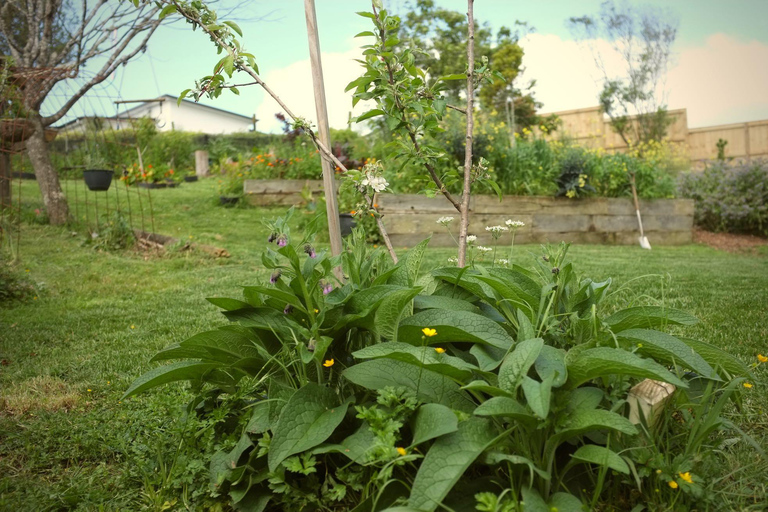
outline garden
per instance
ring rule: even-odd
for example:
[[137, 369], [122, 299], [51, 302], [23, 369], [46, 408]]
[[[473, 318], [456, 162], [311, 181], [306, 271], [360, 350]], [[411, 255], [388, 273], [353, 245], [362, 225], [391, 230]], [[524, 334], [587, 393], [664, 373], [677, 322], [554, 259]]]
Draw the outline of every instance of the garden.
[[[438, 510], [496, 512], [531, 511], [764, 510], [768, 504], [768, 423], [764, 405], [768, 396], [768, 250], [726, 252], [695, 244], [650, 247], [638, 246], [520, 243], [528, 225], [521, 217], [506, 215], [477, 229], [474, 204], [478, 197], [544, 196], [572, 203], [592, 198], [691, 199], [697, 225], [709, 230], [768, 237], [768, 162], [715, 161], [702, 173], [693, 173], [681, 147], [651, 139], [620, 153], [588, 149], [558, 134], [558, 119], [529, 116], [527, 125], [511, 132], [488, 95], [504, 77], [481, 52], [475, 56], [472, 0], [468, 4], [465, 71], [432, 77], [421, 67], [418, 48], [400, 39], [400, 19], [374, 0], [366, 18], [360, 77], [349, 84], [355, 100], [372, 106], [354, 120], [368, 131], [333, 130], [330, 146], [313, 124], [295, 114], [262, 81], [253, 55], [243, 50], [241, 29], [202, 3], [169, 0], [156, 9], [160, 19], [177, 15], [205, 33], [222, 54], [212, 73], [180, 96], [218, 98], [236, 74], [247, 75], [282, 105], [283, 134], [209, 138], [182, 132], [158, 132], [150, 120], [139, 120], [125, 133], [94, 128], [52, 146], [51, 159], [65, 190], [77, 189], [84, 169], [107, 168], [114, 172], [114, 206], [67, 194], [71, 217], [65, 225], [48, 225], [49, 204], [34, 181], [14, 181], [18, 208], [2, 218], [3, 256], [0, 279], [0, 509], [43, 510], [181, 510], [421, 512]], [[429, 221], [454, 244], [436, 248], [429, 237], [404, 247], [388, 231], [387, 195], [417, 193], [445, 203], [448, 213]], [[304, 192], [295, 206], [255, 206], [242, 199], [248, 180], [322, 180], [339, 183], [339, 195]], [[203, 148], [210, 154], [211, 176], [193, 181], [194, 153]], [[141, 231], [121, 207], [120, 190], [141, 203]], [[341, 239], [338, 212], [353, 214], [358, 225]], [[464, 90], [462, 107], [446, 102], [452, 91]], [[151, 223], [144, 226], [143, 207], [149, 207]]]

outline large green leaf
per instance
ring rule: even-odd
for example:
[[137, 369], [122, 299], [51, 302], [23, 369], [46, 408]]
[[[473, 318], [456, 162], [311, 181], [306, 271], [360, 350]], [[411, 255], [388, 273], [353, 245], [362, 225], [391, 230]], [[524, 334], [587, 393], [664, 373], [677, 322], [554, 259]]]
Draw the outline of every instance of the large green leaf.
[[310, 337], [308, 330], [289, 318], [289, 316], [268, 307], [259, 307], [255, 308], [243, 309], [223, 312], [230, 321], [239, 323], [241, 325], [273, 333], [282, 339], [287, 339], [292, 340], [294, 336], [305, 339]]
[[405, 341], [419, 346], [422, 342], [422, 328], [428, 328], [437, 329], [437, 335], [426, 339], [427, 343], [432, 344], [448, 342], [470, 342], [490, 345], [507, 351], [514, 343], [514, 339], [508, 334], [500, 324], [483, 316], [466, 311], [455, 311], [432, 309], [417, 313], [401, 321], [399, 335], [400, 341]]
[[522, 382], [522, 389], [528, 405], [535, 415], [544, 420], [548, 415], [550, 406], [552, 383], [555, 375], [550, 375], [541, 382], [537, 381], [526, 376]]
[[246, 286], [243, 293], [247, 296], [253, 293], [259, 293], [276, 299], [286, 304], [289, 304], [298, 310], [306, 313], [306, 308], [299, 298], [294, 294], [287, 291], [272, 287], [260, 286]]
[[254, 334], [248, 330], [234, 326], [225, 326], [216, 330], [199, 333], [181, 342], [180, 346], [186, 348], [201, 348], [207, 351], [211, 357], [219, 361], [232, 364], [243, 358], [252, 358], [263, 359], [263, 355], [254, 339]]
[[570, 456], [574, 459], [580, 461], [604, 466], [624, 474], [629, 474], [629, 467], [622, 457], [608, 448], [603, 446], [593, 445], [583, 445]]
[[671, 308], [659, 306], [637, 306], [618, 311], [604, 320], [604, 323], [608, 325], [615, 334], [628, 329], [639, 328], [653, 329], [669, 325], [693, 325], [699, 322], [697, 318], [683, 311]]
[[656, 330], [634, 329], [627, 329], [617, 335], [620, 343], [629, 348], [634, 348], [640, 354], [671, 365], [683, 366], [707, 378], [720, 380], [713, 368], [698, 354], [689, 346], [673, 336]]
[[444, 353], [440, 355], [430, 346], [418, 347], [407, 343], [397, 342], [387, 342], [369, 346], [353, 353], [354, 357], [358, 359], [374, 359], [383, 357], [402, 361], [417, 366], [424, 365], [424, 367], [436, 372], [458, 380], [463, 380], [471, 377], [473, 371], [479, 371], [479, 368], [457, 357], [450, 356]]
[[562, 425], [556, 429], [558, 441], [563, 441], [578, 435], [594, 430], [610, 430], [630, 435], [637, 434], [637, 429], [628, 419], [614, 412], [602, 409], [595, 409], [591, 410], [579, 409], [570, 414]]
[[451, 408], [470, 413], [474, 408], [475, 404], [467, 394], [459, 389], [458, 385], [449, 378], [445, 376], [420, 367], [403, 362], [386, 358], [382, 358], [363, 362], [353, 366], [344, 371], [343, 376], [351, 382], [368, 389], [377, 390], [387, 386], [404, 387], [415, 392], [422, 401], [439, 403]]
[[408, 506], [427, 511], [432, 511], [436, 509], [451, 489], [480, 454], [495, 440], [497, 433], [490, 421], [477, 418], [472, 418], [459, 424], [456, 432], [438, 438], [427, 453], [416, 475], [408, 502]]
[[567, 385], [572, 388], [577, 387], [586, 382], [596, 378], [612, 375], [628, 375], [640, 378], [648, 378], [670, 383], [683, 388], [688, 388], [687, 384], [671, 373], [664, 367], [652, 360], [642, 358], [623, 349], [604, 347], [582, 350], [572, 359], [568, 363], [568, 378]]
[[512, 282], [500, 279], [492, 276], [478, 275], [473, 277], [483, 282], [489, 286], [496, 292], [497, 296], [493, 304], [497, 305], [502, 302], [507, 303], [524, 312], [529, 319], [532, 319], [538, 305], [539, 298], [529, 296]]
[[487, 284], [477, 279], [478, 272], [472, 270], [462, 269], [454, 267], [444, 267], [432, 271], [432, 275], [441, 280], [461, 288], [491, 304], [495, 303], [495, 297], [493, 289]]
[[403, 290], [408, 290], [409, 288], [397, 285], [387, 284], [382, 285], [377, 285], [367, 288], [355, 291], [351, 296], [345, 307], [346, 313], [360, 313], [372, 310], [375, 307], [390, 294]]
[[487, 372], [494, 370], [503, 362], [504, 358], [507, 354], [507, 350], [497, 348], [489, 345], [475, 344], [470, 348], [470, 354], [474, 356], [481, 370]]
[[542, 338], [535, 338], [519, 342], [513, 351], [507, 355], [499, 370], [499, 387], [504, 390], [514, 394], [515, 393], [530, 369], [534, 364], [540, 353], [544, 344]]
[[563, 492], [557, 492], [552, 495], [549, 502], [549, 512], [555, 511], [560, 512], [583, 512], [585, 509], [580, 499], [571, 494]]
[[419, 310], [434, 309], [439, 309], [455, 311], [467, 311], [479, 314], [480, 310], [477, 306], [465, 300], [455, 298], [436, 295], [419, 295], [414, 298], [414, 308]]
[[548, 345], [544, 345], [541, 350], [534, 364], [536, 372], [540, 377], [543, 380], [551, 376], [553, 380], [551, 386], [556, 388], [562, 386], [567, 381], [567, 371], [565, 363], [565, 351]]
[[363, 424], [357, 431], [346, 438], [338, 444], [327, 444], [321, 445], [312, 450], [312, 454], [317, 454], [335, 452], [343, 454], [351, 460], [359, 464], [363, 464], [367, 462], [367, 456], [370, 450], [375, 449], [375, 436], [370, 430], [368, 424]]
[[344, 418], [348, 404], [338, 404], [335, 393], [328, 388], [310, 382], [295, 392], [283, 408], [274, 430], [268, 457], [269, 470], [274, 471], [284, 459], [290, 456], [315, 447], [327, 439]]
[[530, 425], [536, 421], [534, 417], [527, 408], [512, 398], [503, 396], [497, 396], [486, 401], [475, 409], [474, 414], [478, 416], [491, 417], [507, 417]]
[[412, 288], [394, 292], [386, 296], [382, 301], [375, 314], [374, 327], [377, 333], [384, 338], [396, 341], [397, 337], [399, 324], [404, 315], [411, 313], [411, 303], [413, 299], [421, 290], [421, 288]]
[[249, 433], [259, 434], [269, 430], [270, 426], [269, 416], [270, 408], [270, 402], [265, 400], [257, 403], [253, 406], [253, 412], [251, 413], [251, 417], [246, 427], [245, 431]]
[[721, 368], [733, 376], [751, 376], [752, 374], [746, 364], [738, 358], [731, 354], [715, 346], [698, 340], [680, 337], [679, 340], [683, 342], [697, 353], [713, 367], [717, 368]]
[[222, 366], [217, 363], [212, 363], [181, 361], [153, 369], [136, 379], [125, 393], [122, 398], [123, 399], [151, 388], [175, 381], [190, 380], [200, 379], [208, 373], [217, 368]]
[[421, 266], [422, 260], [430, 240], [430, 238], [427, 238], [408, 251], [408, 253], [402, 257], [395, 270], [389, 279], [387, 283], [408, 287], [414, 286]]
[[424, 404], [417, 410], [413, 425], [413, 436], [411, 446], [415, 446], [425, 442], [456, 431], [458, 427], [458, 420], [456, 414], [449, 408], [439, 404], [432, 403], [430, 404]]

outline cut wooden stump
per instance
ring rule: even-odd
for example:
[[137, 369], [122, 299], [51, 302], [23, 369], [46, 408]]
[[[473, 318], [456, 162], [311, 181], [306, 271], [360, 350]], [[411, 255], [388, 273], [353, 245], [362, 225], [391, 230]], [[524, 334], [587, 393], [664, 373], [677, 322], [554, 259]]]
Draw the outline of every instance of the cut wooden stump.
[[639, 424], [641, 421], [641, 412], [648, 425], [652, 425], [655, 421], [660, 411], [676, 389], [674, 385], [659, 381], [646, 379], [630, 389], [628, 396], [628, 400], [630, 407], [629, 420], [634, 424]]
[[[165, 250], [165, 246], [170, 245], [177, 244], [181, 241], [176, 238], [165, 235], [134, 229], [134, 233], [140, 248], [156, 250]], [[231, 256], [229, 252], [225, 249], [209, 245], [193, 243], [187, 241], [178, 250], [183, 251], [193, 249], [199, 250], [217, 258], [227, 258]]]

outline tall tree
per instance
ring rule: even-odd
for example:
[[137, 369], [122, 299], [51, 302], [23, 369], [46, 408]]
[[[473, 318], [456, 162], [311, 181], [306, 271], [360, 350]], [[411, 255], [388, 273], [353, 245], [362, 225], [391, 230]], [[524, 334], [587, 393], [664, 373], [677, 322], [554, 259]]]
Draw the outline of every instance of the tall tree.
[[[588, 42], [604, 81], [599, 98], [602, 109], [609, 116], [612, 126], [628, 145], [633, 142], [646, 142], [652, 140], [660, 140], [665, 136], [671, 121], [667, 111], [665, 81], [672, 53], [672, 47], [677, 35], [678, 20], [668, 11], [648, 6], [632, 6], [626, 3], [618, 5], [611, 0], [601, 3], [600, 13], [595, 16], [585, 16], [569, 19], [569, 26], [577, 38]], [[622, 65], [619, 70], [607, 65], [608, 54], [620, 55]], [[606, 52], [605, 41], [609, 45]]]
[[[159, 9], [155, 4], [143, 3], [138, 8], [131, 2], [115, 0], [3, 0], [0, 4], [0, 54], [13, 60], [12, 79], [18, 84], [26, 117], [33, 131], [26, 143], [26, 149], [36, 175], [51, 224], [64, 224], [68, 217], [68, 207], [56, 172], [52, 165], [44, 135], [44, 130], [63, 118], [72, 107], [92, 88], [106, 79], [119, 67], [144, 50], [148, 41], [160, 24]], [[49, 115], [40, 114], [42, 105], [57, 83], [79, 77], [82, 70], [89, 63], [96, 66], [97, 71], [88, 80], [81, 80], [81, 84], [56, 112]]]
[[[533, 82], [523, 89], [514, 87], [514, 82], [523, 70], [522, 64], [524, 52], [518, 41], [521, 31], [531, 30], [525, 23], [516, 22], [516, 30], [503, 26], [494, 33], [488, 23], [479, 24], [475, 19], [474, 28], [475, 58], [479, 62], [488, 61], [492, 69], [500, 73], [505, 79], [481, 85], [477, 93], [480, 105], [484, 109], [505, 112], [507, 98], [513, 98], [517, 126], [521, 128], [537, 124], [539, 120], [535, 110], [540, 107], [530, 91]], [[417, 66], [428, 69], [433, 80], [449, 75], [466, 73], [467, 67], [467, 46], [468, 22], [466, 14], [438, 7], [433, 0], [416, 0], [404, 17], [401, 27], [401, 39], [412, 40], [415, 46], [425, 51], [414, 55]], [[464, 92], [465, 85], [460, 79], [445, 82], [445, 94], [452, 101], [457, 101]]]

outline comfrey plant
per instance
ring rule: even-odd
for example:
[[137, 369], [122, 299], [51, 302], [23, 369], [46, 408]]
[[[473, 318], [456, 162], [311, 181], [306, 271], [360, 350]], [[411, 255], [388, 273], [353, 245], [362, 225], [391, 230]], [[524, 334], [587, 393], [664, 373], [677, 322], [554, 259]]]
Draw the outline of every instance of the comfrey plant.
[[[533, 268], [445, 267], [419, 277], [426, 240], [392, 266], [380, 251], [368, 252], [359, 230], [340, 261], [349, 280], [335, 283], [331, 269], [336, 262], [311, 248], [309, 236], [293, 241], [284, 221], [276, 222], [288, 243], [265, 249], [263, 264], [276, 271], [270, 284], [245, 286], [243, 299], [211, 299], [233, 324], [197, 335], [159, 353], [154, 360], [183, 360], [149, 372], [130, 386], [127, 396], [173, 381], [190, 380], [196, 394], [187, 410], [204, 418], [216, 414], [220, 404], [237, 397], [239, 407], [227, 406], [229, 417], [218, 435], [235, 440], [211, 456], [211, 492], [241, 510], [297, 511], [309, 508], [321, 510], [481, 510], [493, 501], [503, 510], [582, 510], [585, 504], [595, 508], [606, 495], [629, 504], [640, 490], [661, 489], [642, 499], [657, 503], [706, 501], [706, 472], [699, 467], [712, 433], [729, 425], [719, 416], [723, 406], [751, 381], [749, 368], [732, 356], [704, 342], [668, 334], [665, 328], [695, 324], [695, 317], [664, 306], [637, 306], [607, 314], [604, 302], [612, 283], [580, 278], [567, 258], [567, 245], [546, 249]], [[632, 423], [630, 389], [644, 379], [671, 384], [677, 390], [665, 409]], [[680, 432], [691, 434], [680, 442]]]
[[[242, 511], [353, 510], [357, 512], [400, 511], [573, 511], [640, 502], [680, 506], [708, 499], [706, 473], [699, 468], [713, 432], [730, 427], [719, 415], [726, 403], [753, 382], [749, 368], [732, 356], [704, 342], [668, 334], [669, 325], [678, 330], [697, 321], [691, 315], [663, 306], [636, 306], [614, 312], [605, 303], [611, 283], [580, 277], [567, 258], [568, 245], [545, 249], [532, 268], [485, 266], [480, 257], [467, 267], [467, 250], [487, 252], [468, 231], [469, 195], [473, 181], [487, 179], [485, 164], [471, 161], [473, 88], [492, 76], [486, 62], [475, 67], [471, 40], [474, 24], [469, 0], [469, 73], [429, 82], [427, 73], [414, 68], [412, 51], [398, 49], [397, 20], [374, 2], [372, 12], [359, 13], [373, 22], [374, 30], [359, 35], [375, 39], [365, 50], [365, 75], [351, 84], [356, 100], [371, 99], [379, 106], [357, 120], [383, 115], [395, 134], [394, 152], [422, 163], [435, 184], [434, 192], [443, 194], [460, 212], [458, 267], [437, 268], [426, 275], [419, 274], [428, 241], [423, 242], [397, 260], [388, 243], [394, 264], [365, 245], [363, 232], [356, 231], [342, 254], [332, 258], [312, 245], [312, 224], [300, 237], [291, 234], [286, 218], [274, 221], [262, 262], [272, 277], [244, 288], [242, 299], [210, 299], [232, 324], [196, 335], [157, 354], [155, 361], [177, 361], [149, 372], [132, 383], [126, 397], [174, 381], [190, 381], [194, 395], [186, 412], [215, 420], [216, 451], [210, 454], [211, 495]], [[464, 169], [455, 176], [437, 176], [433, 163], [441, 149], [425, 146], [420, 134], [437, 128], [444, 105], [439, 94], [441, 81], [467, 78], [467, 156]], [[178, 13], [205, 31], [226, 55], [192, 94], [218, 94], [236, 69], [247, 72], [269, 92], [236, 39], [237, 25], [221, 23], [203, 3], [171, 0], [163, 14]], [[675, 391], [665, 407], [631, 415], [635, 385], [648, 379]], [[378, 165], [350, 175], [350, 181], [363, 195], [368, 212], [376, 216], [374, 195], [386, 187]], [[511, 221], [488, 229], [496, 241], [523, 226]], [[336, 158], [315, 139], [310, 127], [287, 111], [328, 159]], [[462, 199], [454, 198], [445, 186], [448, 179], [463, 181]], [[343, 280], [332, 272], [341, 265]]]

